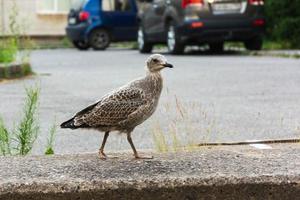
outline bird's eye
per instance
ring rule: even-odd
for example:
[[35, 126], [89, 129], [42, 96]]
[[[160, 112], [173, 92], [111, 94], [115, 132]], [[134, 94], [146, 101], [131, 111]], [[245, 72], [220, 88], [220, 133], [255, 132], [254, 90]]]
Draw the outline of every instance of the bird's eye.
[[153, 59], [153, 62], [157, 63], [158, 61], [158, 59]]

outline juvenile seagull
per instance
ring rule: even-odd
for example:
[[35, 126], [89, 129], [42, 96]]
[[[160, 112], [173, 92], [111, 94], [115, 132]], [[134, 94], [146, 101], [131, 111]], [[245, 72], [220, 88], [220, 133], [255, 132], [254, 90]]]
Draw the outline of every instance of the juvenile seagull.
[[99, 101], [94, 104], [89, 106], [76, 114], [73, 118], [61, 124], [61, 128], [68, 128], [72, 129], [83, 128], [88, 128], [95, 129], [102, 132], [105, 132], [102, 144], [99, 150], [99, 156], [102, 160], [107, 158], [104, 152], [105, 143], [111, 131], [117, 131], [127, 134], [127, 139], [132, 149], [136, 159], [142, 159], [153, 158], [151, 157], [141, 157], [137, 152], [131, 138], [131, 134], [135, 127], [139, 125], [149, 118], [155, 112], [159, 100], [163, 85], [163, 80], [160, 72], [164, 67], [173, 68], [173, 66], [167, 62], [167, 59], [163, 56], [159, 54], [153, 54], [146, 60], [146, 76], [142, 78], [137, 79], [102, 97]]

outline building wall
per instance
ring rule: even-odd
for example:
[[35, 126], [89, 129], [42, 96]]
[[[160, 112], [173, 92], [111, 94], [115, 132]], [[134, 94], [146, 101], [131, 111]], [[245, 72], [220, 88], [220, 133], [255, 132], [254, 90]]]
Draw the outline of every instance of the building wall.
[[39, 11], [38, 6], [38, 2], [43, 0], [0, 0], [0, 18], [1, 16], [0, 25], [0, 31], [5, 35], [9, 34], [9, 17], [13, 10], [13, 2], [15, 1], [19, 15], [18, 22], [21, 26], [21, 30], [25, 30], [26, 34], [33, 36], [60, 36], [65, 35], [65, 29], [67, 22], [67, 13], [43, 13]]

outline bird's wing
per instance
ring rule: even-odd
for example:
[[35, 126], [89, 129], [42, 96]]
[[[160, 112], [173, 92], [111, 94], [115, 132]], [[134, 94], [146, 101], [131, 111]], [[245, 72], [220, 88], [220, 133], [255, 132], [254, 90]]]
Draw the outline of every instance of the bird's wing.
[[115, 126], [121, 121], [125, 120], [129, 115], [137, 110], [146, 103], [145, 97], [145, 93], [140, 89], [136, 88], [132, 88], [126, 87], [128, 88], [122, 88], [117, 91], [110, 94], [104, 97], [97, 103], [90, 106], [76, 114], [74, 119], [76, 126], [88, 126], [92, 127], [101, 126]]

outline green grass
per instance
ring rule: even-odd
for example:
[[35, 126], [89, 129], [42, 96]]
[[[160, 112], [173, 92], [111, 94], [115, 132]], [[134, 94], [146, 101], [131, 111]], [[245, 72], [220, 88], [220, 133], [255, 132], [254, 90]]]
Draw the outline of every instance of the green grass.
[[[284, 41], [280, 41], [264, 40], [262, 49], [265, 50], [277, 50], [292, 49], [292, 47], [290, 43]], [[237, 48], [245, 48], [243, 43], [241, 42], [226, 42], [225, 45], [228, 48], [232, 47]]]
[[17, 22], [18, 12], [15, 1], [13, 1], [13, 6], [9, 14], [9, 28], [8, 33], [13, 37], [3, 38], [0, 40], [0, 63], [9, 63], [15, 61], [16, 56], [18, 49], [18, 36], [17, 32], [19, 32], [19, 30]]
[[[34, 48], [34, 44], [30, 37], [26, 34], [27, 27], [28, 22], [24, 19], [20, 17], [19, 12], [20, 11], [17, 5], [16, 1], [12, 1], [12, 7], [11, 9], [8, 13], [8, 30], [5, 32], [10, 36], [6, 36], [0, 37], [0, 63], [10, 63], [16, 61], [19, 50], [23, 49], [27, 49], [27, 51], [23, 51], [22, 54], [18, 55], [20, 59], [21, 60], [17, 60], [18, 61], [20, 61], [24, 63], [29, 61], [29, 57], [30, 51], [28, 51], [29, 49], [33, 49]], [[5, 34], [1, 33], [0, 32], [0, 36]]]
[[[168, 152], [169, 150], [169, 146], [166, 142], [165, 134], [162, 129], [158, 121], [157, 121], [153, 129], [152, 130], [152, 134], [155, 146], [157, 150], [157, 151], [162, 152]], [[175, 148], [178, 146], [173, 147]]]
[[51, 41], [44, 40], [40, 41], [36, 41], [32, 47], [30, 48], [33, 49], [53, 49], [64, 48], [62, 49], [69, 48], [73, 48], [73, 44], [72, 43], [67, 37], [63, 37], [63, 38]]
[[288, 49], [292, 49], [292, 45], [288, 42], [282, 41], [278, 41], [264, 40], [263, 49], [266, 50], [279, 50]]
[[61, 43], [62, 47], [67, 48], [69, 48], [73, 46], [73, 45], [70, 40], [66, 37], [64, 37], [61, 41]]
[[212, 143], [237, 142], [242, 134], [247, 133], [247, 139], [253, 140], [257, 139], [257, 131], [263, 133], [268, 133], [274, 130], [274, 128], [279, 131], [291, 131], [297, 133], [297, 138], [300, 133], [300, 123], [294, 121], [294, 119], [290, 117], [290, 112], [287, 117], [284, 111], [279, 111], [274, 114], [272, 121], [268, 122], [269, 127], [259, 128], [265, 120], [270, 120], [268, 114], [266, 113], [254, 111], [245, 112], [251, 126], [245, 128], [240, 126], [235, 127], [236, 119], [233, 121], [228, 121], [229, 125], [223, 125], [221, 120], [226, 120], [226, 115], [231, 115], [235, 113], [224, 113], [216, 112], [216, 109], [220, 109], [221, 105], [217, 106], [213, 103], [209, 103], [203, 104], [198, 101], [193, 103], [189, 100], [182, 102], [175, 94], [173, 99], [169, 92], [168, 88], [165, 89], [168, 97], [168, 101], [163, 103], [158, 110], [160, 119], [154, 119], [150, 130], [153, 139], [152, 141], [156, 151], [164, 153], [169, 152], [187, 151], [202, 150], [202, 148]]
[[[151, 130], [153, 141], [155, 148], [158, 152], [175, 152], [184, 150], [185, 151], [192, 151], [199, 148], [198, 145], [199, 139], [208, 142], [211, 138], [212, 133], [219, 134], [216, 128], [216, 120], [214, 116], [199, 103], [185, 103], [181, 102], [177, 96], [175, 95], [173, 100], [170, 100], [170, 102], [164, 104], [161, 110], [162, 114], [169, 124], [167, 127], [163, 126], [159, 120], [155, 120]], [[193, 125], [196, 123], [202, 123], [198, 126]]]
[[16, 57], [17, 51], [17, 45], [16, 41], [12, 38], [4, 40], [0, 40], [0, 63], [9, 63], [14, 61]]

